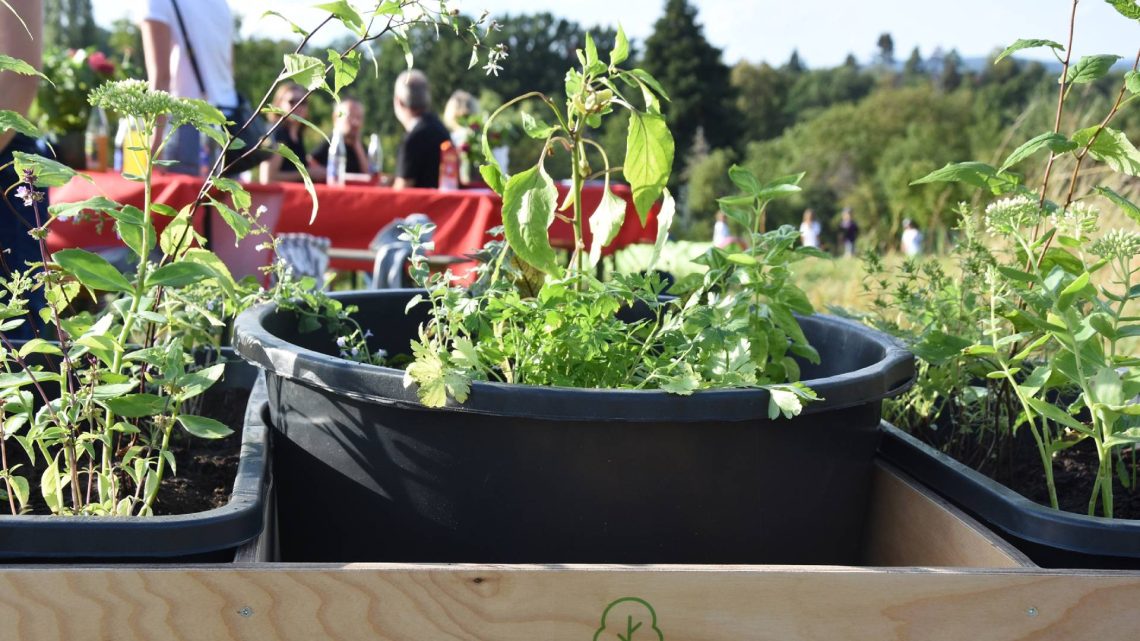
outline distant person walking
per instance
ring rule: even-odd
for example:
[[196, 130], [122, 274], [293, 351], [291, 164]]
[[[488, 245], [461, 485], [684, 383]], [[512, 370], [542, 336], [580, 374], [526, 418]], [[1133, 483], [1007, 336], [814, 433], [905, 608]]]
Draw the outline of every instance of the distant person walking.
[[819, 248], [820, 244], [821, 227], [819, 222], [815, 220], [813, 210], [809, 208], [804, 211], [802, 221], [800, 227], [801, 238], [803, 246], [808, 247]]
[[842, 210], [841, 215], [841, 219], [839, 225], [841, 242], [843, 250], [843, 255], [849, 257], [855, 254], [856, 241], [859, 233], [859, 229], [852, 215], [851, 208], [847, 207]]
[[713, 230], [713, 243], [715, 247], [723, 249], [733, 245], [745, 245], [742, 241], [733, 235], [724, 212], [718, 210]]
[[911, 219], [906, 219], [903, 223], [904, 228], [901, 237], [901, 251], [908, 257], [914, 257], [922, 254], [923, 239], [923, 235], [916, 224]]

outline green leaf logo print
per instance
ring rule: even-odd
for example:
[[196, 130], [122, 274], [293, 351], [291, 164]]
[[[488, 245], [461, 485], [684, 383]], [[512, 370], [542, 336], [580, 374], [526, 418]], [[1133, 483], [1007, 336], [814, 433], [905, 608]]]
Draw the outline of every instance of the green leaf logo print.
[[593, 641], [664, 641], [663, 633], [657, 626], [656, 614], [652, 606], [644, 600], [634, 597], [625, 597], [612, 602], [604, 611], [601, 618], [601, 626], [594, 635]]

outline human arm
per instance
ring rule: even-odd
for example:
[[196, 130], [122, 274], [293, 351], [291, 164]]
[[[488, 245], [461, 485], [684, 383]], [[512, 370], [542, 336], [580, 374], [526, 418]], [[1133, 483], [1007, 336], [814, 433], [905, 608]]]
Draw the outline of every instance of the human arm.
[[[21, 21], [14, 16], [5, 15], [9, 10], [0, 6], [0, 49], [0, 53], [25, 61], [37, 69], [42, 68], [42, 51], [43, 11], [42, 0], [6, 0], [10, 7], [27, 25], [27, 32]], [[0, 93], [0, 110], [9, 110], [26, 116], [35, 97], [38, 85], [38, 77], [7, 72], [0, 72], [0, 87], [5, 88]], [[5, 149], [15, 132], [10, 129], [0, 132], [0, 149]]]
[[[173, 46], [171, 29], [168, 23], [153, 19], [145, 19], [139, 24], [143, 43], [145, 62], [150, 89], [169, 92], [171, 88], [171, 81], [170, 64]], [[152, 151], [156, 152], [162, 140], [165, 127], [165, 118], [161, 118], [157, 124], [154, 138], [152, 142]]]

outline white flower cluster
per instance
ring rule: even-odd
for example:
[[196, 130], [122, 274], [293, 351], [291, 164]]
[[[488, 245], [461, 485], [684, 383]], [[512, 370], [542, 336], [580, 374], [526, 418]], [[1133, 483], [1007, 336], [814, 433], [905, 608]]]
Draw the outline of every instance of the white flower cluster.
[[995, 201], [986, 207], [984, 221], [986, 228], [991, 234], [1004, 235], [1013, 233], [1021, 229], [1035, 225], [1042, 219], [1042, 211], [1037, 201], [1024, 195], [1019, 195]]
[[1097, 222], [1099, 215], [1099, 210], [1083, 203], [1072, 203], [1067, 209], [1050, 214], [1050, 220], [1059, 233], [1081, 240], [1097, 230]]
[[1090, 246], [1090, 250], [1093, 254], [1109, 260], [1118, 259], [1131, 259], [1140, 253], [1140, 236], [1137, 232], [1115, 229], [1108, 232]]

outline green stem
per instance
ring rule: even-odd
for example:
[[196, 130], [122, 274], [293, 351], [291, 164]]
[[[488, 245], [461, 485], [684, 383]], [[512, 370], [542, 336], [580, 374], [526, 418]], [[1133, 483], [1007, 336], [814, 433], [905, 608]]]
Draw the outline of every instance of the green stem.
[[[153, 491], [147, 493], [141, 513], [148, 513], [152, 512], [152, 507], [155, 501], [164, 476], [165, 462], [165, 458], [161, 453], [168, 450], [173, 427], [178, 418], [176, 413], [170, 417], [169, 423], [165, 427], [156, 469], [153, 473], [156, 479]], [[144, 476], [143, 483], [145, 485], [146, 479]]]
[[[583, 184], [582, 164], [583, 160], [584, 148], [581, 141], [581, 134], [576, 132], [573, 136], [572, 158], [573, 200], [574, 218], [573, 222], [574, 232], [574, 268], [577, 273], [584, 274], [586, 257], [584, 250], [583, 231], [583, 216], [581, 200]], [[579, 287], [583, 287], [585, 283], [579, 283]]]

